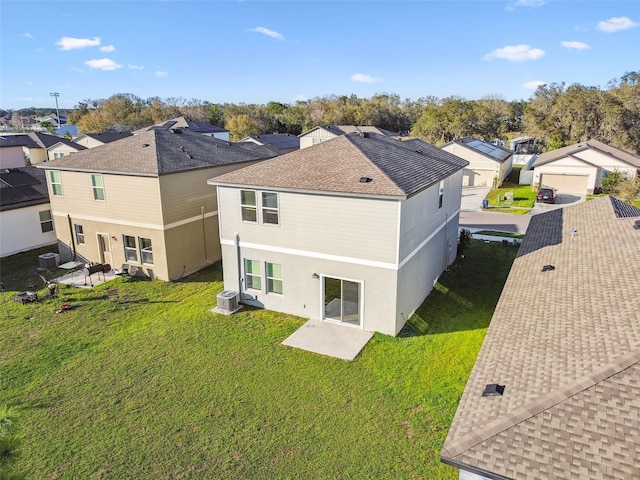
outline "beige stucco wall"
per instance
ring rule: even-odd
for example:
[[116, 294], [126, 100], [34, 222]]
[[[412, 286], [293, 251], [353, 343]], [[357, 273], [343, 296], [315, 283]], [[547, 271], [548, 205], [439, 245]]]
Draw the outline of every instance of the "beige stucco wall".
[[470, 162], [470, 165], [466, 167], [466, 173], [465, 186], [486, 186], [491, 187], [496, 176], [499, 178], [499, 184], [503, 182], [512, 170], [512, 157], [508, 158], [504, 162], [500, 162], [493, 160], [470, 148], [455, 143], [441, 147], [442, 149], [458, 156]]
[[318, 128], [300, 136], [300, 148], [306, 148], [314, 145], [314, 139], [320, 139], [323, 141], [336, 137], [335, 134], [323, 128]]
[[48, 158], [46, 149], [40, 148], [31, 148], [23, 147], [24, 156], [29, 159], [31, 165], [35, 165], [47, 161]]
[[22, 146], [12, 146], [10, 147], [6, 147], [0, 148], [0, 168], [4, 169], [9, 168], [19, 168], [25, 166], [25, 158]]
[[61, 153], [67, 156], [78, 151], [76, 148], [63, 144], [57, 145], [59, 146], [49, 148], [47, 151], [48, 160], [53, 160], [55, 157], [55, 153]]
[[87, 148], [94, 148], [99, 146], [104, 145], [104, 143], [90, 137], [81, 136], [76, 139], [74, 139], [74, 142], [86, 147]]

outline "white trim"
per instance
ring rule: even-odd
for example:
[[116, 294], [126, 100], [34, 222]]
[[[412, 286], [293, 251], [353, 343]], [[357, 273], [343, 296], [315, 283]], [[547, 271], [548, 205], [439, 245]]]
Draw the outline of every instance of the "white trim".
[[[399, 263], [390, 263], [351, 257], [327, 254], [296, 249], [244, 242], [239, 243], [239, 247], [272, 252], [293, 255], [317, 259], [327, 260], [386, 269], [393, 270], [399, 270], [409, 261], [453, 219], [459, 215], [461, 209], [458, 209], [444, 222], [423, 241]], [[235, 246], [235, 242], [232, 240], [220, 238], [220, 245]]]
[[[365, 281], [327, 274], [319, 274], [320, 286], [320, 313], [319, 317], [321, 321], [348, 327], [364, 330], [364, 322], [365, 314], [364, 316], [365, 296]], [[360, 295], [358, 308], [359, 312], [359, 323], [356, 325], [346, 322], [325, 317], [325, 303], [324, 305], [325, 291], [324, 286], [325, 282], [325, 278], [333, 278], [341, 281], [346, 281], [359, 284], [360, 286]], [[341, 296], [342, 294], [342, 287], [341, 289]]]
[[[52, 212], [53, 216], [64, 217], [66, 218], [69, 214], [74, 220], [82, 220], [93, 221], [113, 225], [134, 227], [155, 230], [167, 230], [198, 221], [202, 221], [203, 216], [201, 214], [171, 223], [165, 225], [149, 224], [134, 222], [123, 220], [116, 220], [109, 218], [97, 217], [86, 215], [73, 215], [62, 212]], [[210, 218], [218, 215], [218, 211], [206, 213], [203, 217]]]
[[[239, 246], [243, 248], [248, 248], [265, 251], [279, 253], [294, 255], [318, 259], [328, 260], [367, 266], [390, 269], [392, 270], [397, 269], [396, 265], [392, 263], [381, 262], [350, 257], [326, 254], [295, 249], [258, 244], [254, 243], [240, 242]], [[220, 239], [221, 245], [235, 246], [234, 240]]]
[[398, 214], [397, 225], [396, 246], [396, 250], [395, 261], [398, 265], [400, 261], [400, 256], [401, 234], [401, 230], [402, 226], [401, 222], [402, 202], [398, 202]]

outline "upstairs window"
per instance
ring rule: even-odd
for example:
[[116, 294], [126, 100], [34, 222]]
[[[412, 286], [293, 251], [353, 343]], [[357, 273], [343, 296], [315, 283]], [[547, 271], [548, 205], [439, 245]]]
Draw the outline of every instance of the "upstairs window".
[[53, 159], [61, 158], [65, 156], [64, 152], [54, 152], [53, 157], [55, 158]]
[[251, 190], [241, 190], [240, 194], [241, 196], [241, 202], [242, 220], [247, 222], [257, 223], [257, 213], [256, 192]]
[[53, 231], [53, 223], [51, 211], [49, 210], [39, 212], [39, 216], [41, 228], [42, 233], [45, 233]]
[[125, 257], [125, 260], [129, 262], [137, 262], [137, 252], [136, 241], [135, 236], [123, 235], [123, 241]]
[[63, 192], [61, 176], [60, 171], [55, 171], [51, 170], [53, 171], [49, 171], [50, 180], [51, 184], [52, 192], [54, 196], [63, 196]]
[[93, 196], [94, 200], [104, 201], [105, 199], [104, 191], [103, 178], [101, 174], [91, 174], [92, 187], [93, 191]]
[[262, 192], [262, 222], [266, 224], [273, 224], [277, 225], [279, 222], [278, 201], [278, 197], [277, 193], [271, 192]]
[[81, 245], [85, 243], [84, 236], [83, 226], [79, 224], [74, 224], [74, 228], [76, 240], [76, 245]]
[[444, 186], [444, 180], [441, 180], [439, 186], [439, 207], [437, 208], [442, 208], [443, 204]]

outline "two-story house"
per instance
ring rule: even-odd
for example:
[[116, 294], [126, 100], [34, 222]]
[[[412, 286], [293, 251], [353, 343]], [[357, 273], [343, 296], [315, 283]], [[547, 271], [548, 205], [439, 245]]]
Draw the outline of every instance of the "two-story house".
[[225, 290], [239, 292], [242, 303], [395, 336], [430, 292], [438, 277], [456, 258], [463, 169], [469, 162], [420, 140], [401, 141], [373, 133], [354, 133], [336, 137], [312, 148], [301, 149], [249, 167], [213, 178], [207, 183], [217, 187]]
[[164, 280], [178, 279], [220, 259], [220, 251], [216, 199], [207, 183], [207, 178], [233, 170], [274, 155], [271, 150], [258, 151], [261, 147], [251, 149], [180, 129], [161, 129], [139, 134], [39, 165], [46, 170], [53, 217], [55, 223], [60, 254], [63, 260], [78, 258], [97, 263], [106, 263], [118, 268], [125, 264], [146, 275]]
[[301, 149], [310, 147], [339, 136], [351, 133], [367, 133], [378, 134], [392, 137], [396, 136], [396, 134], [374, 126], [366, 125], [319, 125], [299, 135], [299, 145]]
[[463, 171], [463, 186], [466, 187], [482, 186], [487, 187], [499, 187], [507, 177], [512, 170], [513, 156], [513, 151], [472, 137], [465, 137], [445, 144], [441, 148], [462, 158], [469, 161], [469, 166]]

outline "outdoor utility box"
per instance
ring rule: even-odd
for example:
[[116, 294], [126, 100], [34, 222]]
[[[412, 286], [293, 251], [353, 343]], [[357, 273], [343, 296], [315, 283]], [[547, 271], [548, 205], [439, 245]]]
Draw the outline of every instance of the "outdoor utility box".
[[226, 290], [218, 294], [217, 299], [217, 307], [214, 309], [217, 313], [230, 314], [240, 309], [239, 300], [239, 296], [238, 292]]
[[54, 253], [50, 252], [52, 253], [47, 253], [39, 255], [39, 267], [44, 269], [48, 269], [48, 270], [57, 268], [60, 262], [60, 256], [58, 253]]
[[488, 203], [489, 203], [487, 199], [483, 199], [482, 202], [482, 207], [483, 209], [487, 209], [488, 207]]

